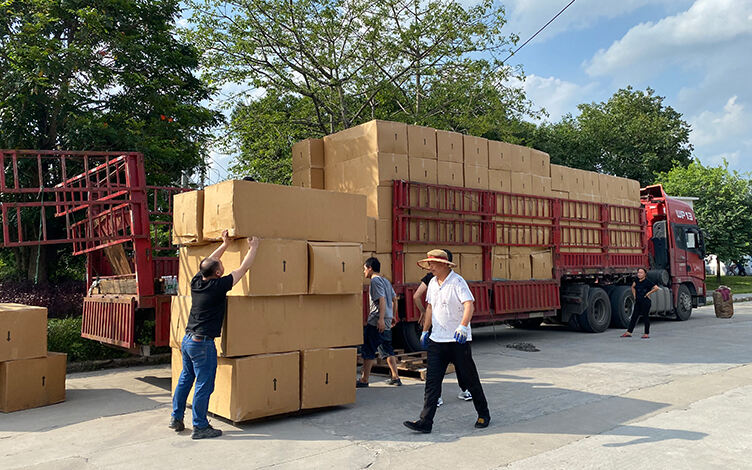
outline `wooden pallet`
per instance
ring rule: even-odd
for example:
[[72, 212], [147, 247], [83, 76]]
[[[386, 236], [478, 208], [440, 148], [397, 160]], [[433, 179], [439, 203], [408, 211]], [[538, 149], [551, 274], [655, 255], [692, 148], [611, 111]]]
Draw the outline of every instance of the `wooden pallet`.
[[[397, 360], [397, 369], [399, 377], [407, 377], [418, 378], [424, 381], [426, 380], [427, 366], [427, 351], [420, 351], [408, 353], [401, 349], [395, 349], [395, 356]], [[378, 374], [390, 375], [390, 371], [387, 363], [384, 358], [379, 357], [371, 372]], [[453, 364], [449, 364], [447, 368], [446, 374], [454, 373], [455, 369]], [[362, 356], [358, 356], [358, 366], [363, 364]]]

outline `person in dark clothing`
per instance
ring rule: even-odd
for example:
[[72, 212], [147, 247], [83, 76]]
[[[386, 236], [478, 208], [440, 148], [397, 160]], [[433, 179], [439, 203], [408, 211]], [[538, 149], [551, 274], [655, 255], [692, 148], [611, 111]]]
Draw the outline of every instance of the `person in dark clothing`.
[[[423, 304], [423, 300], [431, 280], [435, 276], [429, 271], [421, 280], [421, 282], [413, 295], [413, 304], [417, 307], [421, 314], [418, 322], [421, 327], [423, 326], [426, 309]], [[461, 375], [458, 371], [454, 371], [461, 391], [458, 395], [458, 399], [466, 401], [472, 401], [472, 395], [468, 390]], [[453, 256], [450, 250], [446, 249], [442, 250], [447, 254], [447, 258], [451, 263], [453, 260]], [[442, 397], [439, 397], [437, 406], [441, 406], [443, 403]]]
[[475, 422], [475, 428], [487, 428], [490, 422], [489, 408], [471, 352], [472, 333], [470, 323], [474, 310], [474, 298], [465, 280], [451, 269], [455, 264], [449, 261], [445, 251], [437, 249], [428, 252], [426, 258], [418, 262], [419, 267], [430, 270], [434, 275], [429, 284], [426, 298], [428, 305], [426, 312], [421, 341], [428, 350], [426, 380], [423, 409], [417, 421], [403, 421], [404, 426], [414, 431], [425, 433], [431, 433], [444, 376], [449, 363], [453, 363], [456, 369], [460, 371], [472, 395], [473, 402], [478, 416]]
[[214, 389], [217, 361], [217, 354], [214, 339], [220, 335], [226, 308], [226, 293], [242, 279], [253, 263], [258, 249], [259, 239], [255, 237], [248, 239], [249, 250], [240, 266], [229, 275], [224, 276], [224, 267], [220, 259], [226, 250], [230, 242], [227, 229], [222, 234], [222, 244], [207, 258], [200, 263], [200, 272], [195, 275], [191, 281], [192, 304], [181, 348], [183, 360], [183, 368], [173, 398], [173, 410], [169, 427], [179, 432], [185, 429], [183, 421], [188, 394], [195, 381], [195, 390], [192, 403], [193, 417], [193, 439], [215, 438], [222, 434], [221, 430], [215, 429], [210, 425], [206, 417], [210, 396]]
[[637, 322], [640, 316], [644, 316], [644, 333], [642, 336], [643, 340], [649, 338], [650, 321], [649, 316], [651, 305], [650, 295], [659, 290], [659, 287], [647, 278], [647, 271], [643, 268], [639, 268], [637, 272], [637, 281], [633, 282], [631, 289], [635, 302], [633, 311], [628, 329], [621, 337], [631, 337]]

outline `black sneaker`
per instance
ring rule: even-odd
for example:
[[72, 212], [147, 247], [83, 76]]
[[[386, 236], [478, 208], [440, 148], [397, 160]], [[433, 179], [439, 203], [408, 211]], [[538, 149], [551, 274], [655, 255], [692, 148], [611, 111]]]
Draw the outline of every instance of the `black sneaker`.
[[214, 429], [210, 424], [206, 427], [200, 429], [194, 428], [192, 435], [192, 439], [202, 439], [213, 438], [218, 437], [222, 435], [222, 430]]
[[406, 427], [414, 431], [424, 433], [431, 433], [432, 427], [425, 424], [419, 420], [417, 421], [404, 421], [403, 424]]
[[398, 378], [391, 378], [386, 381], [387, 385], [401, 386], [402, 384], [401, 380], [398, 376]]
[[489, 425], [490, 421], [490, 417], [478, 417], [475, 423], [474, 427], [477, 428], [487, 428]]
[[356, 380], [356, 388], [367, 388], [369, 387], [369, 383], [360, 381], [361, 380]]
[[185, 428], [183, 420], [177, 420], [176, 418], [172, 417], [170, 420], [168, 427], [176, 432], [180, 432], [184, 430]]

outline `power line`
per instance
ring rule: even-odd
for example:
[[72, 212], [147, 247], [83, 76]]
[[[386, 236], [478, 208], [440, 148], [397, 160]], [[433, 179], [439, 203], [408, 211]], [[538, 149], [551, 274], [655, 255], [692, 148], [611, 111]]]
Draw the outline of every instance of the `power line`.
[[501, 62], [504, 63], [517, 53], [520, 49], [526, 45], [548, 26], [559, 16], [575, 2], [575, 0], [572, 0], [563, 8], [534, 34], [515, 50], [505, 59]]

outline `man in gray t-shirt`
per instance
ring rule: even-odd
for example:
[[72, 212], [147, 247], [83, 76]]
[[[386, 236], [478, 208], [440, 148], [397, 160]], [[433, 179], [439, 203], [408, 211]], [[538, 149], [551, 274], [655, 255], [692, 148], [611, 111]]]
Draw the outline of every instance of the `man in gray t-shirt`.
[[396, 366], [396, 360], [392, 346], [392, 336], [391, 327], [396, 323], [394, 315], [396, 308], [396, 294], [390, 282], [380, 275], [380, 263], [377, 258], [371, 257], [366, 260], [364, 266], [364, 276], [370, 279], [369, 300], [369, 313], [364, 332], [364, 342], [362, 348], [362, 355], [364, 360], [361, 379], [356, 382], [357, 389], [368, 387], [370, 371], [376, 361], [376, 351], [381, 350], [383, 355], [387, 356], [387, 360], [391, 373], [391, 378], [386, 382], [391, 385], [401, 385]]

